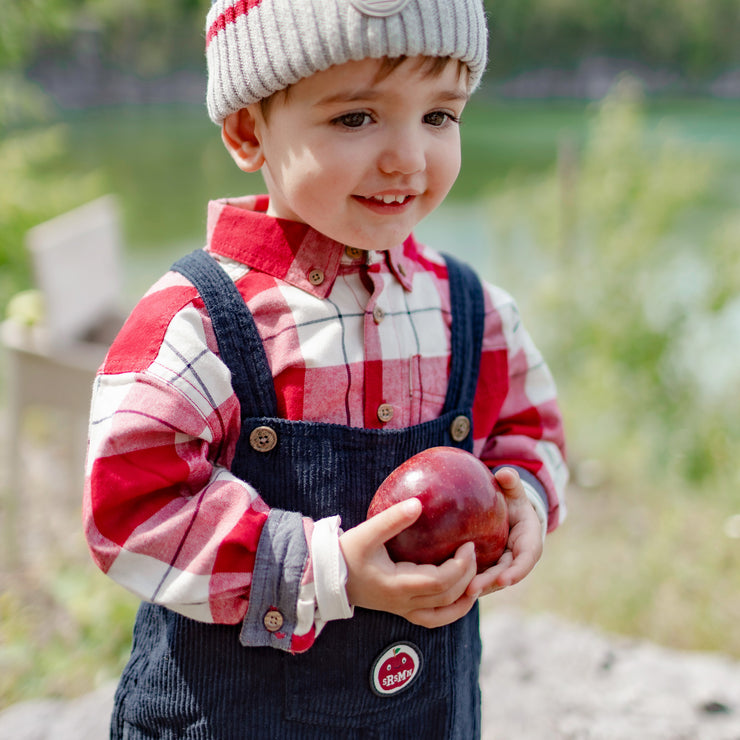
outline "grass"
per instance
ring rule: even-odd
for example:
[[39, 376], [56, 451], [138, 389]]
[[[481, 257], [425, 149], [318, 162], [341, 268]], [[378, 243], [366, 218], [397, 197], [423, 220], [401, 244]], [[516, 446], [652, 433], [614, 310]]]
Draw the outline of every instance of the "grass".
[[0, 708], [18, 701], [39, 696], [74, 697], [118, 676], [130, 648], [130, 639], [136, 600], [94, 568], [80, 563], [57, 562], [54, 568], [44, 575], [24, 573], [24, 577], [10, 580], [0, 597]]
[[[591, 489], [572, 488], [569, 498], [570, 514], [564, 525], [547, 539], [545, 556], [527, 581], [501, 594], [501, 601], [531, 611], [550, 611], [575, 622], [598, 627], [611, 632], [647, 639], [674, 649], [719, 651], [740, 660], [740, 632], [736, 629], [740, 615], [740, 541], [725, 534], [725, 526], [730, 516], [740, 513], [740, 507], [730, 494], [737, 486], [725, 488], [725, 495], [717, 496], [715, 490], [689, 490], [663, 489], [641, 485], [629, 487], [624, 482], [617, 488], [612, 485]], [[484, 608], [495, 609], [498, 595], [493, 595]]]

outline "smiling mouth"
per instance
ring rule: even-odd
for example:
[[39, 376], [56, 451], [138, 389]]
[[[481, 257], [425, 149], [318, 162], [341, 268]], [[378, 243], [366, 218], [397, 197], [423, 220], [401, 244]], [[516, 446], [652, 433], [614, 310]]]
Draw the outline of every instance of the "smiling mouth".
[[413, 199], [414, 195], [395, 195], [389, 194], [387, 195], [380, 195], [367, 197], [358, 195], [354, 196], [360, 202], [372, 205], [387, 206], [396, 206], [403, 205]]

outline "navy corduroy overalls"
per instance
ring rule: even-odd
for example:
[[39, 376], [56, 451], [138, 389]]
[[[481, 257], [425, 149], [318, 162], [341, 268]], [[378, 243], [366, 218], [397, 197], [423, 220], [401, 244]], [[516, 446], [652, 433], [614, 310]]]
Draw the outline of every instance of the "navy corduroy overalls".
[[[295, 655], [269, 647], [243, 647], [239, 640], [240, 626], [203, 624], [156, 605], [143, 603], [137, 616], [132, 653], [116, 695], [111, 737], [117, 740], [171, 739], [198, 740], [318, 740], [364, 738], [410, 738], [471, 740], [480, 736], [480, 695], [478, 677], [481, 652], [477, 606], [453, 625], [429, 630], [392, 614], [356, 608], [354, 618], [329, 622], [307, 653]], [[172, 267], [187, 276], [198, 289], [213, 322], [221, 357], [232, 373], [232, 383], [240, 401], [242, 430], [231, 472], [252, 484], [271, 507], [320, 519], [340, 513], [344, 530], [364, 521], [370, 499], [381, 482], [399, 464], [421, 450], [438, 444], [472, 449], [472, 431], [461, 441], [460, 429], [468, 426], [478, 374], [483, 326], [483, 301], [481, 283], [470, 269], [447, 256], [452, 310], [452, 361], [446, 401], [440, 418], [404, 429], [378, 430], [278, 419], [273, 379], [253, 320], [233, 282], [204, 250], [198, 250]], [[396, 643], [411, 644], [420, 654], [420, 670], [408, 687], [386, 697], [373, 690], [372, 670], [379, 656]], [[277, 445], [266, 453], [250, 445], [250, 436], [257, 427], [267, 427], [277, 434]]]

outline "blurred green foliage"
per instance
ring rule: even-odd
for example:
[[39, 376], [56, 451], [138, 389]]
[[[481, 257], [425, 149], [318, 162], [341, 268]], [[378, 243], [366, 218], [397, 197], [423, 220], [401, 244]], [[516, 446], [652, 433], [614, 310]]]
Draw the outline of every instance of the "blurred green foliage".
[[24, 245], [25, 233], [33, 226], [82, 203], [101, 193], [100, 183], [94, 172], [87, 174], [71, 174], [62, 167], [66, 146], [66, 128], [53, 122], [52, 113], [53, 107], [42, 91], [16, 75], [0, 73], [0, 172], [4, 173], [0, 181], [0, 316], [12, 294], [30, 286], [30, 265]]
[[514, 71], [538, 66], [575, 64], [586, 55], [613, 55], [634, 59], [647, 64], [664, 66], [690, 77], [711, 75], [740, 61], [740, 4], [733, 0], [619, 0], [486, 0], [492, 31], [492, 73], [498, 77]]
[[75, 696], [118, 675], [130, 651], [131, 629], [138, 600], [94, 568], [91, 563], [85, 567], [59, 563], [43, 581], [26, 572], [23, 580], [0, 594], [0, 709], [21, 700], [37, 696]]
[[695, 484], [734, 474], [737, 459], [733, 450], [740, 435], [740, 346], [735, 339], [740, 333], [740, 222], [736, 211], [713, 207], [727, 195], [714, 193], [723, 187], [719, 158], [676, 137], [666, 127], [650, 132], [644, 124], [640, 96], [635, 83], [625, 78], [598, 108], [581, 150], [564, 140], [558, 165], [547, 176], [513, 185], [493, 199], [493, 223], [500, 280], [526, 299], [526, 311], [560, 386], [564, 406], [573, 419], [572, 448], [580, 457], [597, 458], [623, 472], [672, 477]]
[[738, 513], [740, 414], [740, 228], [735, 152], [700, 145], [674, 133], [669, 126], [648, 127], [638, 87], [625, 78], [596, 109], [583, 140], [561, 140], [559, 162], [544, 176], [518, 176], [489, 197], [494, 244], [490, 272], [519, 299], [523, 316], [554, 372], [567, 425], [574, 486], [569, 490], [570, 517], [548, 540], [545, 557], [521, 588], [500, 598], [527, 609], [552, 611], [569, 619], [678, 648], [716, 650], [736, 657], [740, 655], [740, 553], [735, 524]]
[[[555, 64], [573, 64], [589, 54], [611, 54], [669, 67], [687, 76], [701, 77], [740, 63], [740, 7], [735, 0], [620, 0], [485, 0], [491, 27], [492, 75], [503, 76], [522, 69]], [[141, 74], [160, 74], [170, 69], [203, 64], [203, 29], [208, 0], [172, 0], [166, 3], [148, 0], [0, 0], [0, 66], [24, 64], [40, 51], [56, 44], [56, 53], [73, 36], [90, 29], [102, 34], [109, 61]]]
[[200, 64], [203, 53], [203, 23], [208, 4], [199, 0], [174, 0], [165, 4], [154, 0], [33, 0], [0, 0], [0, 15], [3, 19], [0, 29], [0, 68], [22, 69], [40, 55], [51, 52], [62, 57], [66, 53], [70, 40], [87, 32], [100, 33], [109, 62], [124, 64], [132, 72], [160, 74], [186, 63]]

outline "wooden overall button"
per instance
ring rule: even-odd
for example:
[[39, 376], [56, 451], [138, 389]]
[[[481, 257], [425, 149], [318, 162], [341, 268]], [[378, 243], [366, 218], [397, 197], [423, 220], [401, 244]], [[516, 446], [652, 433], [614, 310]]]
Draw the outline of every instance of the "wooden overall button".
[[469, 418], [463, 414], [454, 419], [450, 427], [450, 434], [453, 440], [457, 442], [461, 442], [466, 439], [470, 432], [471, 426]]
[[345, 249], [345, 254], [351, 259], [355, 260], [359, 260], [364, 254], [363, 250], [354, 247], [348, 246]]
[[259, 452], [268, 452], [275, 448], [277, 441], [277, 433], [272, 428], [265, 426], [261, 426], [256, 428], [251, 432], [249, 440], [253, 449]]
[[266, 630], [272, 633], [276, 632], [283, 626], [284, 620], [283, 615], [277, 609], [271, 609], [264, 615], [263, 622]]

